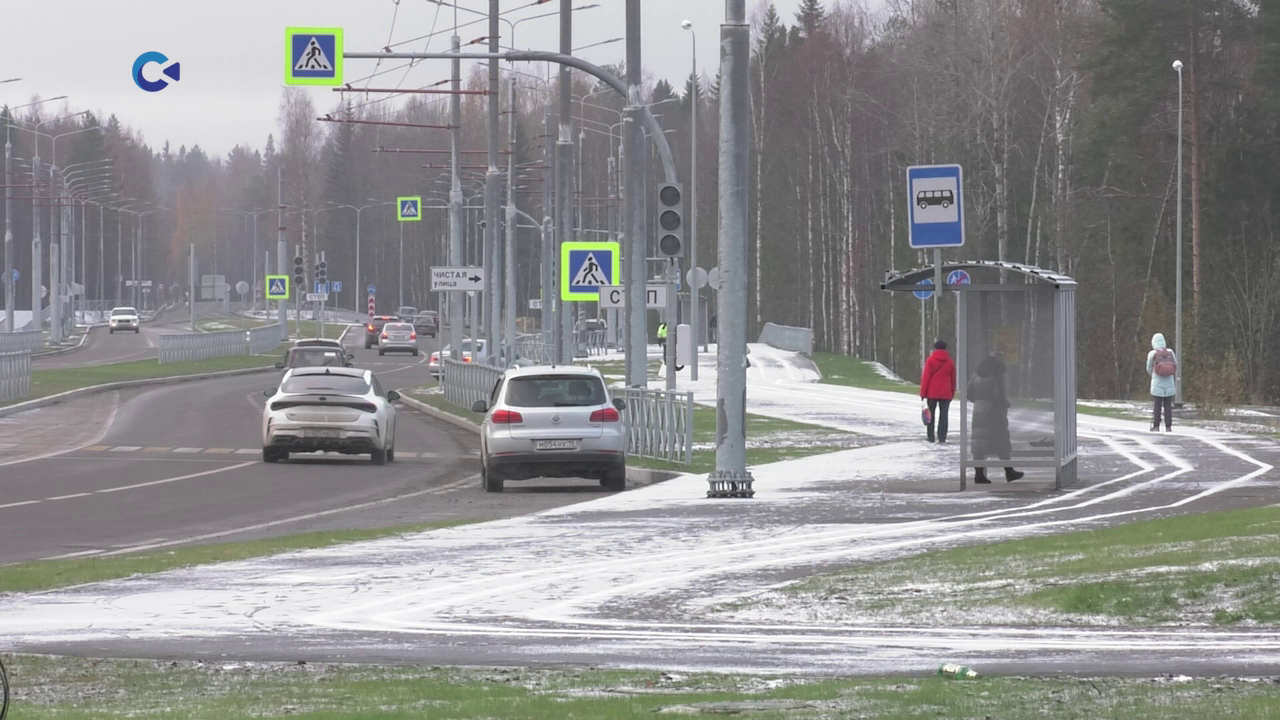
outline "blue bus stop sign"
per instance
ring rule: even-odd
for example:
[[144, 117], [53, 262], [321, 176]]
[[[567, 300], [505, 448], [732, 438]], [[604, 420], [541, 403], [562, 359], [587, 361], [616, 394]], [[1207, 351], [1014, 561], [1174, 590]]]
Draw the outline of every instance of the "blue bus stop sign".
[[[929, 299], [933, 294], [934, 290], [917, 290], [912, 292], [916, 297], [922, 300]], [[919, 284], [933, 286], [933, 278], [927, 277], [921, 280]]]
[[907, 168], [909, 207], [909, 246], [916, 249], [960, 247], [964, 245], [963, 180], [961, 165], [933, 165], [929, 166], [912, 166]]

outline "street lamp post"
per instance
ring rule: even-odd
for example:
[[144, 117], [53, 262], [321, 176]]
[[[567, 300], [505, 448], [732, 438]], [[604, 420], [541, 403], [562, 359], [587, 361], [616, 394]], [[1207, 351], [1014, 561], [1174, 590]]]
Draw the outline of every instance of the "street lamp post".
[[697, 168], [698, 106], [700, 98], [696, 56], [696, 32], [691, 21], [683, 20], [682, 27], [690, 33], [692, 46], [691, 117], [691, 165], [690, 188], [690, 258], [689, 267], [693, 277], [689, 279], [690, 297], [690, 319], [692, 360], [690, 364], [690, 381], [698, 381], [698, 350], [701, 328], [699, 309], [699, 296], [701, 291], [698, 285], [697, 236], [697, 193], [698, 179]]
[[1175, 384], [1175, 404], [1181, 406], [1183, 401], [1182, 378], [1182, 369], [1185, 359], [1183, 355], [1182, 300], [1183, 271], [1182, 267], [1183, 243], [1182, 239], [1183, 175], [1183, 80], [1182, 71], [1183, 63], [1177, 59], [1172, 65], [1178, 75], [1178, 133], [1176, 231], [1176, 286], [1175, 351], [1177, 358]]

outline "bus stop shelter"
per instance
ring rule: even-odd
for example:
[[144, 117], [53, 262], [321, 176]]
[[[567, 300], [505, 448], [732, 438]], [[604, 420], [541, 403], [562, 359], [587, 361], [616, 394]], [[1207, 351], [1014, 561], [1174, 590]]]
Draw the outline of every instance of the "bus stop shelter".
[[[1005, 482], [997, 470], [1009, 465], [1025, 472], [1028, 482], [1051, 480], [1056, 489], [1075, 483], [1077, 472], [1075, 282], [1072, 278], [1031, 266], [991, 261], [943, 263], [941, 277], [951, 278], [956, 270], [968, 275], [968, 283], [941, 286], [956, 296], [955, 343], [949, 343], [957, 366], [960, 442], [960, 488], [965, 490], [970, 468], [987, 467], [993, 483]], [[973, 458], [970, 387], [976, 369], [987, 357], [997, 358], [1004, 367], [1003, 381], [1009, 402], [1007, 414], [1011, 454], [1007, 460], [997, 457]], [[923, 291], [936, 289], [923, 281], [939, 274], [936, 267], [930, 266], [899, 272], [887, 272], [881, 289], [888, 291]]]

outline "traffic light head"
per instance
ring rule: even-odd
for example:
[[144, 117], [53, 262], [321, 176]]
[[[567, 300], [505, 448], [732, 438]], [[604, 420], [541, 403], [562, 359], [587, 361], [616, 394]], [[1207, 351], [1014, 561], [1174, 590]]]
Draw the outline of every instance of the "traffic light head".
[[295, 256], [294, 260], [293, 277], [294, 286], [300, 288], [305, 288], [305, 272], [304, 261], [301, 256]]
[[683, 194], [681, 186], [677, 184], [661, 184], [658, 193], [658, 252], [663, 257], [681, 257], [685, 254], [684, 245]]
[[327, 261], [321, 260], [316, 264], [315, 273], [315, 278], [317, 282], [327, 282]]

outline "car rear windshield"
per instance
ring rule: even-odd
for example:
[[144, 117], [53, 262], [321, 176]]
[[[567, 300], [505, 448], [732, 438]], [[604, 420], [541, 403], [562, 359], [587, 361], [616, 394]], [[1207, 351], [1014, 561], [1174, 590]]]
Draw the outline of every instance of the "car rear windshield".
[[372, 318], [368, 324], [373, 326], [376, 328], [381, 328], [388, 322], [388, 318]]
[[360, 395], [368, 393], [371, 389], [369, 383], [362, 377], [355, 377], [347, 375], [334, 375], [310, 374], [292, 376], [282, 384], [281, 391], [287, 393], [312, 393], [329, 392], [337, 394]]
[[137, 314], [135, 308], [116, 308], [111, 311], [112, 317], [127, 316], [133, 316]]
[[606, 402], [605, 391], [602, 383], [597, 377], [569, 376], [536, 376], [512, 378], [508, 383], [504, 402], [511, 407], [533, 408], [599, 406]]
[[405, 323], [389, 323], [384, 326], [384, 330], [389, 331], [406, 332], [410, 332], [414, 329], [412, 325]]
[[404, 306], [399, 308], [398, 313], [402, 316], [414, 316], [417, 312], [417, 308], [410, 306]]
[[295, 367], [329, 366], [338, 367], [343, 365], [344, 359], [337, 350], [324, 350], [320, 348], [309, 348], [291, 351], [288, 366]]

